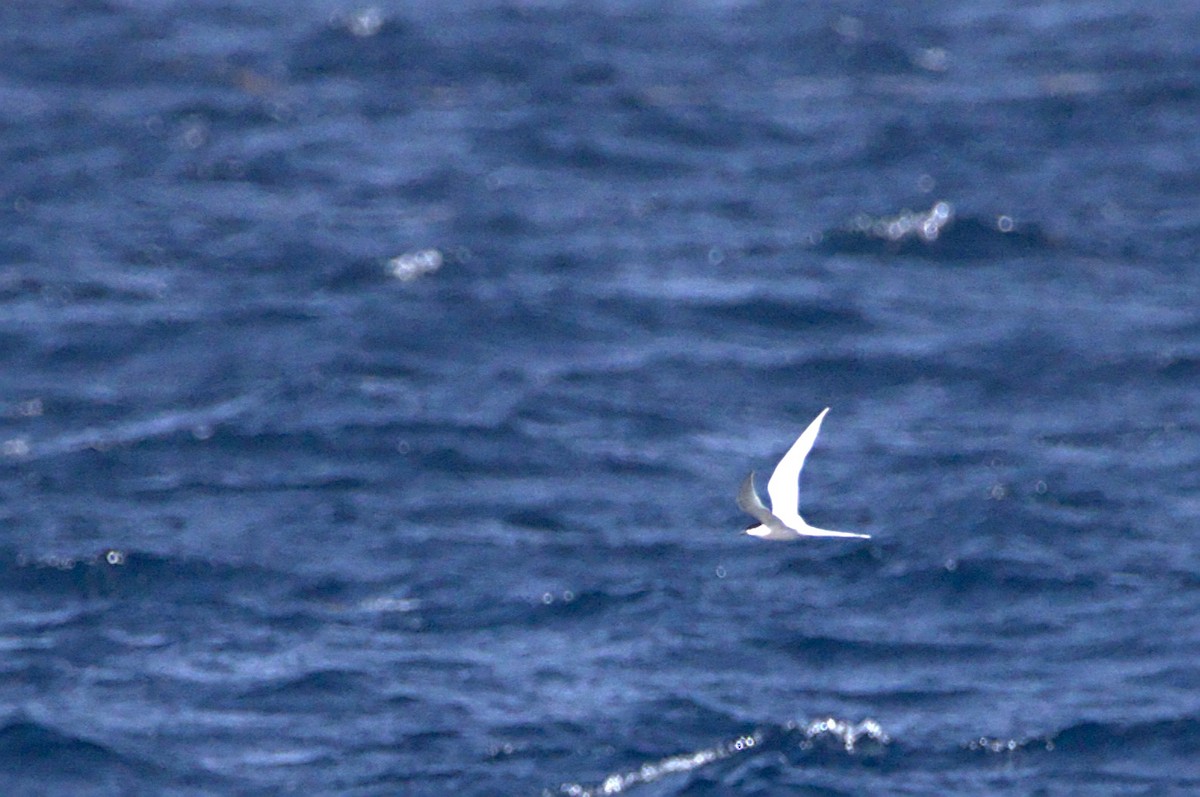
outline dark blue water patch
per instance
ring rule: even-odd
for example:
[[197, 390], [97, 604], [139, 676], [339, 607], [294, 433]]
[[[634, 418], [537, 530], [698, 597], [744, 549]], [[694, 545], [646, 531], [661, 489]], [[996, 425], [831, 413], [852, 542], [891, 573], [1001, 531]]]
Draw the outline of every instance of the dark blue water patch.
[[884, 391], [901, 386], [919, 384], [942, 380], [954, 381], [962, 389], [968, 387], [984, 392], [989, 387], [980, 380], [988, 383], [1002, 379], [995, 370], [977, 370], [968, 363], [957, 363], [945, 356], [917, 354], [877, 354], [859, 351], [835, 354], [809, 352], [801, 359], [779, 362], [730, 364], [728, 369], [737, 371], [746, 379], [766, 390], [793, 389], [802, 376], [806, 384], [819, 385], [824, 393], [830, 395], [858, 395], [866, 391]]
[[[119, 302], [144, 303], [156, 300], [155, 291], [151, 286], [135, 283], [123, 284], [92, 279], [83, 275], [60, 275], [42, 274], [35, 266], [21, 267], [0, 276], [0, 301], [36, 300], [47, 306], [60, 306], [67, 303], [82, 302]], [[35, 259], [31, 249], [18, 244], [6, 251], [0, 243], [0, 263], [12, 263]]]
[[869, 542], [827, 547], [815, 550], [795, 551], [783, 550], [773, 557], [775, 573], [827, 577], [834, 575], [847, 581], [863, 580], [878, 577], [886, 559], [896, 553], [896, 545], [873, 540]]
[[340, 574], [321, 574], [310, 578], [290, 583], [288, 592], [289, 598], [305, 603], [317, 605], [340, 606], [351, 606], [366, 596], [363, 590], [377, 589], [378, 585], [366, 580], [352, 580]]
[[1040, 511], [1038, 484], [1019, 492], [1005, 482], [996, 482], [989, 487], [981, 512], [972, 523], [973, 529], [985, 538], [996, 541], [1000, 546], [996, 551], [1002, 556], [1008, 554], [1005, 544], [1012, 542], [1044, 551], [1051, 549], [1064, 550], [1066, 542], [1084, 533], [1095, 534], [1096, 523], [1114, 523], [1113, 518], [1120, 516], [1125, 503], [1099, 491], [1065, 491], [1067, 505], [1077, 503], [1076, 509], [1090, 510], [1068, 520], [1053, 517], [1048, 513]]
[[[759, 118], [710, 103], [697, 105], [665, 106], [649, 103], [638, 97], [630, 97], [622, 106], [631, 112], [622, 128], [624, 134], [639, 140], [660, 140], [673, 147], [725, 150], [735, 149], [762, 138], [764, 134]], [[778, 130], [777, 136], [787, 135]]]
[[[1098, 596], [1104, 581], [1089, 573], [1074, 573], [1048, 557], [1043, 561], [1031, 561], [1027, 558], [1011, 559], [994, 556], [963, 556], [949, 559], [945, 562], [896, 577], [895, 589], [914, 596], [920, 595], [922, 601], [936, 598], [940, 601], [961, 605], [1002, 605], [1031, 602], [1035, 605], [1076, 596]], [[1036, 614], [1018, 622], [1026, 633], [1044, 623], [1044, 619]]]
[[1049, 777], [1069, 778], [1083, 794], [1146, 794], [1162, 788], [1191, 792], [1200, 784], [1200, 773], [1194, 761], [1197, 739], [1195, 720], [1182, 718], [1136, 723], [1104, 722], [1083, 722], [1033, 738], [1013, 739], [982, 737], [965, 742], [957, 756], [968, 767], [982, 755], [1007, 768], [1017, 768], [1027, 783]]
[[[167, 32], [164, 26], [152, 23], [146, 16], [125, 14], [113, 4], [98, 1], [71, 3], [72, 14], [63, 17], [54, 12], [43, 11], [41, 20], [33, 6], [5, 13], [15, 31], [29, 24], [33, 31], [44, 31], [46, 26], [52, 26], [56, 36], [25, 36], [7, 44], [3, 61], [6, 72], [19, 76], [23, 82], [57, 84], [68, 74], [73, 85], [97, 87], [116, 87], [141, 84], [147, 77], [170, 71], [161, 56], [156, 58], [147, 43]], [[81, 46], [85, 40], [90, 46]]]
[[743, 328], [750, 325], [768, 328], [773, 332], [803, 332], [822, 335], [839, 336], [851, 333], [866, 334], [872, 329], [872, 324], [859, 312], [853, 308], [832, 306], [826, 303], [792, 302], [761, 297], [737, 302], [711, 303], [688, 307], [689, 325], [700, 328], [708, 324], [731, 325]]
[[609, 61], [601, 59], [594, 60], [583, 60], [571, 66], [568, 72], [570, 83], [576, 86], [585, 87], [595, 87], [608, 86], [615, 83], [619, 75], [618, 67]]
[[1035, 501], [1042, 505], [1051, 507], [1089, 510], [1099, 514], [1118, 508], [1119, 503], [1100, 489], [1080, 489], [1078, 490], [1060, 490], [1040, 492], [1035, 491], [1033, 497]]
[[882, 169], [893, 166], [897, 163], [912, 162], [916, 164], [928, 163], [931, 158], [938, 159], [952, 157], [952, 153], [969, 148], [976, 138], [984, 134], [973, 120], [950, 113], [945, 116], [926, 117], [911, 115], [904, 115], [878, 130], [872, 138], [863, 143], [862, 157], [869, 163]]
[[908, 662], [914, 665], [938, 659], [951, 659], [957, 661], [986, 661], [995, 653], [991, 645], [968, 643], [923, 643], [860, 639], [851, 639], [795, 634], [790, 635], [777, 633], [768, 639], [758, 639], [748, 642], [753, 647], [768, 651], [782, 652], [807, 666], [826, 669], [841, 666], [850, 667], [873, 661]]
[[556, 622], [577, 623], [590, 622], [593, 617], [613, 611], [622, 612], [654, 596], [654, 589], [647, 587], [626, 586], [628, 587], [613, 589], [587, 588], [576, 591], [563, 591], [558, 594], [546, 593], [542, 596], [542, 604], [546, 607], [544, 611], [539, 611], [538, 623]]
[[518, 151], [524, 160], [531, 163], [552, 164], [562, 168], [577, 170], [586, 174], [602, 174], [608, 177], [636, 178], [646, 180], [684, 176], [694, 172], [697, 167], [688, 163], [679, 152], [664, 145], [660, 147], [645, 146], [632, 150], [615, 137], [610, 140], [594, 140], [580, 136], [555, 135], [538, 124], [527, 129], [510, 131], [522, 143]]
[[[948, 43], [950, 34], [937, 18], [927, 17], [916, 23], [895, 19], [895, 10], [878, 7], [867, 9], [822, 9], [818, 12], [797, 17], [793, 6], [786, 2], [766, 2], [736, 8], [730, 16], [735, 23], [732, 31], [735, 41], [754, 34], [756, 46], [740, 48], [743, 58], [749, 59], [766, 53], [773, 61], [786, 63], [795, 73], [817, 77], [890, 75], [905, 76], [928, 71], [921, 63], [921, 50]], [[770, 62], [756, 67], [770, 69]]]
[[[376, 82], [378, 86], [396, 89], [422, 79], [427, 80], [445, 69], [446, 56], [413, 24], [389, 15], [370, 36], [358, 36], [346, 25], [327, 24], [317, 29], [292, 47], [288, 63], [289, 72], [296, 79], [306, 80], [348, 77]], [[391, 107], [393, 113], [401, 108]]]
[[855, 787], [840, 787], [827, 783], [811, 782], [817, 778], [807, 778], [791, 769], [780, 758], [764, 756], [753, 756], [722, 766], [714, 767], [713, 771], [703, 770], [691, 774], [681, 782], [668, 787], [664, 784], [656, 793], [660, 795], [710, 795], [714, 797], [730, 794], [768, 794], [778, 789], [785, 789], [788, 794], [800, 797], [851, 797], [860, 793], [861, 783], [856, 783]]
[[1186, 774], [1190, 778], [1200, 778], [1200, 721], [1190, 717], [1136, 723], [1088, 722], [1077, 724], [1056, 733], [1050, 739], [1055, 749], [1082, 759], [1139, 758], [1150, 756], [1162, 762], [1164, 757], [1175, 762], [1176, 772], [1181, 775]]
[[0, 330], [0, 355], [10, 362], [18, 362], [29, 350], [29, 339], [23, 332], [17, 331]]
[[1164, 109], [1178, 106], [1182, 109], [1196, 102], [1200, 95], [1200, 88], [1194, 76], [1186, 73], [1172, 74], [1161, 73], [1150, 79], [1125, 87], [1121, 92], [1124, 101], [1134, 108], [1153, 111], [1157, 113]]
[[376, 698], [371, 677], [365, 673], [336, 669], [327, 669], [310, 672], [284, 680], [262, 684], [242, 691], [234, 702], [254, 711], [289, 713], [296, 712], [307, 713], [319, 705], [322, 713], [361, 713]]
[[[664, 603], [665, 596], [651, 587], [615, 586], [608, 589], [570, 590], [516, 598], [505, 598], [481, 595], [479, 600], [466, 605], [460, 602], [453, 605], [439, 601], [425, 603], [420, 613], [422, 631], [428, 633], [445, 633], [513, 627], [545, 628], [562, 627], [580, 627], [608, 618], [627, 618], [645, 615]], [[402, 625], [408, 625], [399, 618], [393, 618]]]
[[25, 594], [64, 598], [73, 597], [106, 598], [118, 593], [128, 585], [133, 576], [132, 571], [124, 569], [129, 559], [128, 553], [110, 548], [81, 556], [71, 555], [57, 555], [31, 559], [12, 550], [4, 551], [0, 555], [0, 571], [6, 583]]
[[1197, 377], [1200, 377], [1200, 357], [1194, 356], [1173, 356], [1168, 358], [1157, 367], [1158, 375], [1167, 380], [1185, 382], [1193, 385]]
[[412, 174], [396, 175], [392, 181], [382, 184], [355, 185], [348, 188], [347, 200], [369, 208], [381, 202], [391, 203], [402, 199], [419, 206], [437, 202], [457, 202], [479, 191], [481, 186], [478, 178], [452, 164], [432, 163], [426, 165], [426, 169]]
[[[934, 714], [940, 710], [951, 711], [958, 705], [979, 697], [976, 689], [948, 688], [912, 689], [891, 688], [862, 691], [852, 689], [843, 689], [838, 692], [839, 698], [873, 706], [874, 711], [882, 715], [892, 712], [911, 710]], [[811, 699], [818, 700], [823, 696], [819, 694], [813, 694]]]
[[88, 325], [89, 329], [66, 329], [61, 339], [51, 349], [38, 352], [38, 356], [45, 358], [54, 364], [56, 368], [91, 366], [98, 362], [114, 362], [137, 357], [148, 349], [158, 350], [194, 333], [196, 325], [193, 321], [181, 320], [153, 321], [140, 324], [127, 324], [123, 323]]
[[[147, 440], [137, 444], [139, 456], [153, 456], [156, 452], [182, 448], [207, 461], [239, 457], [268, 458], [276, 456], [293, 463], [302, 462], [307, 458], [356, 449], [362, 456], [377, 457], [396, 453], [395, 444], [388, 445], [386, 431], [377, 429], [370, 435], [364, 427], [346, 427], [338, 430], [308, 429], [266, 429], [257, 419], [247, 418], [241, 421], [203, 429], [200, 440], [192, 430], [182, 430], [177, 438]], [[175, 480], [169, 485], [169, 489], [207, 485], [215, 489], [263, 491], [287, 487], [304, 487], [352, 488], [364, 485], [365, 477], [354, 477], [344, 470], [309, 474], [302, 469], [275, 468], [268, 472], [245, 473], [243, 480], [221, 479], [219, 474], [207, 473], [204, 481]], [[368, 438], [370, 445], [356, 445]], [[276, 420], [282, 427], [287, 422]]]
[[568, 521], [549, 504], [540, 506], [527, 506], [508, 511], [502, 518], [506, 524], [544, 533], [557, 535], [569, 531], [570, 527]]
[[[489, 362], [515, 371], [515, 362], [503, 354], [536, 345], [549, 354], [569, 350], [571, 346], [595, 337], [600, 320], [585, 311], [588, 306], [569, 294], [551, 295], [542, 301], [506, 292], [484, 301], [466, 291], [466, 283], [457, 278], [444, 284], [430, 285], [416, 294], [416, 301], [398, 295], [396, 304], [364, 308], [378, 313], [365, 318], [374, 322], [362, 327], [354, 337], [356, 344], [379, 364], [396, 366], [426, 356], [437, 358], [431, 363], [446, 365], [465, 354], [477, 352]], [[570, 301], [573, 312], [565, 312], [556, 303]], [[612, 327], [606, 325], [605, 330], [612, 335]], [[487, 336], [477, 333], [488, 329]]]
[[43, 793], [46, 784], [57, 784], [52, 788], [78, 794], [108, 794], [129, 793], [130, 789], [154, 791], [168, 783], [167, 773], [152, 761], [121, 753], [113, 748], [87, 738], [70, 734], [33, 720], [16, 717], [8, 720], [0, 729], [0, 785], [9, 794]]
[[[78, 608], [84, 615], [69, 624], [84, 634], [97, 630], [95, 612], [106, 614], [111, 611], [124, 622], [153, 614], [153, 605], [167, 606], [176, 617], [203, 616], [213, 609], [256, 623], [280, 610], [274, 601], [283, 596], [292, 582], [277, 572], [251, 564], [236, 564], [182, 557], [167, 557], [133, 551], [110, 549], [87, 555], [58, 555], [34, 558], [21, 554], [0, 559], [0, 572], [19, 594]], [[282, 609], [282, 616], [287, 616], [289, 609]]]
[[[619, 457], [602, 455], [585, 463], [579, 452], [570, 450], [563, 441], [547, 436], [537, 437], [535, 428], [524, 423], [523, 412], [517, 414], [512, 421], [504, 420], [495, 426], [468, 424], [438, 427], [427, 434], [416, 428], [401, 426], [398, 432], [407, 447], [407, 456], [411, 462], [406, 468], [415, 464], [422, 473], [445, 475], [459, 481], [471, 475], [484, 475], [504, 472], [510, 477], [553, 477], [572, 465], [604, 467], [606, 462], [613, 467], [623, 467]], [[651, 470], [653, 463], [630, 463], [632, 467], [641, 466]], [[495, 469], [499, 462], [505, 463], [499, 472]], [[547, 422], [546, 418], [534, 418], [540, 422]], [[521, 452], [516, 459], [511, 455]], [[570, 417], [579, 418], [578, 412]]]
[[548, 757], [552, 759], [565, 757], [575, 752], [574, 744], [563, 740], [583, 740], [587, 735], [587, 728], [579, 723], [566, 720], [550, 720], [544, 723], [533, 723], [517, 721], [495, 727], [490, 734], [492, 741], [485, 752], [488, 758], [496, 760], [517, 757]]
[[964, 597], [974, 593], [1008, 594], [1014, 596], [1036, 594], [1046, 598], [1052, 595], [1094, 592], [1101, 582], [1091, 574], [1076, 575], [1068, 572], [1058, 572], [1044, 563], [995, 559], [959, 559], [946, 569], [945, 575], [938, 574], [938, 579], [956, 593]]
[[633, 447], [620, 445], [620, 441], [632, 439], [669, 440], [689, 432], [694, 428], [662, 402], [664, 392], [672, 389], [670, 374], [683, 366], [677, 363], [660, 363], [648, 377], [646, 368], [613, 368], [601, 373], [575, 373], [565, 375], [547, 390], [532, 393], [513, 410], [515, 426], [531, 425], [526, 433], [532, 437], [535, 431], [548, 425], [579, 424], [594, 429], [594, 418], [613, 417], [605, 432], [625, 454], [651, 469], [660, 472], [675, 470], [669, 464], [656, 457], [652, 446], [645, 447], [641, 458]]
[[1158, 671], [1135, 677], [1131, 680], [1135, 683], [1144, 684], [1154, 687], [1161, 687], [1172, 688], [1192, 692], [1200, 689], [1200, 669], [1187, 666], [1171, 666]]
[[639, 706], [635, 715], [626, 720], [630, 726], [640, 729], [636, 737], [623, 740], [622, 758], [642, 760], [653, 755], [657, 751], [692, 740], [702, 740], [736, 735], [744, 724], [744, 720], [692, 698], [671, 697], [647, 701]]
[[[1126, 448], [1142, 442], [1156, 434], [1180, 431], [1191, 434], [1199, 427], [1169, 425], [1148, 427], [1131, 423], [1116, 429], [1106, 428], [1100, 429], [1086, 428], [1075, 431], [1041, 433], [1036, 439], [1037, 445], [1066, 450], [1091, 451], [1114, 447]], [[1068, 503], [1079, 502], [1086, 505], [1095, 502], [1099, 497], [1094, 490], [1081, 491], [1076, 498], [1066, 497]], [[1060, 474], [1053, 472], [1051, 478], [1057, 478]]]
[[290, 75], [301, 82], [340, 79], [360, 82], [361, 93], [355, 106], [369, 116], [396, 116], [424, 106], [415, 90], [478, 85], [482, 83], [516, 86], [535, 92], [541, 104], [551, 104], [570, 81], [579, 51], [550, 35], [555, 26], [548, 15], [529, 16], [477, 9], [471, 26], [458, 29], [458, 36], [446, 35], [437, 22], [380, 14], [374, 23], [358, 14], [322, 26], [291, 46], [287, 61]]
[[889, 229], [895, 225], [892, 220], [865, 217], [850, 228], [828, 230], [815, 238], [814, 250], [827, 255], [868, 255], [890, 259], [898, 257], [916, 258], [953, 265], [961, 265], [1004, 258], [1044, 255], [1059, 248], [1059, 244], [1033, 222], [998, 221], [969, 216], [958, 216], [949, 221], [931, 237], [917, 233]]
[[[418, 465], [423, 472], [438, 472], [459, 477], [475, 474], [479, 475], [493, 472], [495, 457], [488, 457], [477, 445], [471, 453], [459, 447], [445, 444], [434, 448], [423, 448], [418, 455]], [[529, 463], [530, 469], [522, 468], [521, 472], [531, 476], [539, 473], [550, 474], [554, 469], [550, 464], [542, 465]]]

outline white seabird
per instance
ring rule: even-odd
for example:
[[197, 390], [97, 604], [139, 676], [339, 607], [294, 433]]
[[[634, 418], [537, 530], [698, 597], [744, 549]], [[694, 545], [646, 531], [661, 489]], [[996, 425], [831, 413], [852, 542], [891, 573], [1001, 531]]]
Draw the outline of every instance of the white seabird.
[[771, 510], [767, 509], [757, 494], [754, 484], [754, 470], [749, 474], [742, 484], [737, 497], [738, 506], [759, 521], [759, 525], [747, 529], [746, 534], [764, 539], [777, 540], [794, 540], [806, 536], [819, 537], [870, 538], [869, 534], [827, 530], [814, 527], [805, 522], [798, 512], [798, 485], [800, 473], [807, 455], [814, 445], [821, 423], [830, 408], [826, 408], [816, 417], [779, 462], [768, 482], [767, 491], [771, 501]]

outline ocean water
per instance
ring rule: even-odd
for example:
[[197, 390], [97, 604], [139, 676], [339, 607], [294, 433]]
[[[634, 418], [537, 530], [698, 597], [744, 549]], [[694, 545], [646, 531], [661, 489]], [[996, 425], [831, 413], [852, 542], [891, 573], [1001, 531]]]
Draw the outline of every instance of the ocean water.
[[[458, 2], [19, 0], [0, 9], [0, 786], [3, 795], [930, 795], [1163, 795], [1200, 793], [1200, 6], [1100, 0], [1069, 2]], [[800, 485], [805, 517], [816, 525], [869, 532], [873, 539], [772, 544], [748, 537], [733, 498], [747, 471], [765, 473], [823, 407], [832, 407]]]

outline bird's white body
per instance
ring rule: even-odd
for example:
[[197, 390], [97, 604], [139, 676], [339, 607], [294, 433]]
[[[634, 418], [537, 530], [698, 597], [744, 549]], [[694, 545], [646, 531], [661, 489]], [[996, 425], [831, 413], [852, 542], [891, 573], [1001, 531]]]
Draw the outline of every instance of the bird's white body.
[[767, 492], [771, 502], [770, 511], [765, 507], [754, 488], [754, 471], [743, 482], [737, 500], [739, 507], [759, 521], [759, 525], [747, 529], [746, 534], [764, 539], [777, 540], [794, 540], [804, 536], [815, 537], [870, 538], [868, 534], [820, 529], [807, 524], [798, 512], [799, 477], [806, 458], [814, 444], [824, 417], [830, 408], [826, 408], [816, 417], [779, 462], [768, 482]]

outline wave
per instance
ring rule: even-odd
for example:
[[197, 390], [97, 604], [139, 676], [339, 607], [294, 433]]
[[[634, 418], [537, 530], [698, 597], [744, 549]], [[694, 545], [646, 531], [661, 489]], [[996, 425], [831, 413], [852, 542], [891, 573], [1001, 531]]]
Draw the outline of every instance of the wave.
[[323, 712], [334, 714], [362, 712], [374, 697], [370, 679], [364, 673], [339, 669], [324, 669], [308, 672], [296, 677], [272, 681], [243, 690], [237, 697], [237, 702], [249, 707], [256, 712], [276, 712], [285, 713], [309, 710], [315, 705], [320, 705]]
[[7, 793], [33, 793], [49, 782], [72, 793], [127, 793], [134, 784], [146, 789], [166, 773], [151, 761], [121, 753], [111, 747], [80, 735], [75, 735], [25, 717], [14, 717], [0, 727], [0, 789]]
[[226, 778], [174, 756], [160, 756], [152, 741], [140, 754], [121, 750], [97, 740], [89, 734], [72, 732], [19, 713], [0, 722], [0, 794], [32, 794], [65, 793], [76, 795], [151, 794], [195, 795], [231, 792], [232, 783]]
[[723, 781], [739, 769], [729, 764], [734, 759], [775, 759], [782, 753], [794, 764], [806, 760], [810, 763], [834, 756], [852, 756], [876, 758], [887, 753], [892, 739], [879, 723], [870, 719], [854, 722], [827, 716], [807, 722], [757, 728], [720, 743], [692, 751], [642, 763], [636, 767], [610, 773], [594, 784], [564, 783], [555, 790], [543, 791], [544, 797], [556, 794], [572, 797], [590, 797], [623, 793], [676, 775], [686, 779], [697, 778], [701, 769], [724, 767]]
[[1036, 222], [1019, 223], [1007, 215], [999, 214], [994, 219], [957, 215], [950, 202], [940, 201], [924, 212], [903, 211], [893, 216], [860, 215], [847, 227], [825, 231], [815, 237], [812, 243], [817, 250], [829, 254], [907, 256], [947, 262], [979, 260], [1022, 254], [1035, 254], [1056, 248], [1057, 244]]
[[1183, 717], [1131, 723], [1097, 722], [1091, 721], [1074, 724], [1045, 739], [1047, 749], [1089, 757], [1096, 756], [1144, 754], [1154, 752], [1156, 757], [1172, 756], [1188, 763], [1187, 770], [1200, 777], [1200, 717]]
[[858, 768], [867, 772], [953, 773], [956, 778], [971, 780], [973, 770], [985, 776], [993, 770], [988, 759], [1001, 758], [1007, 770], [1018, 766], [1032, 768], [1095, 768], [1086, 773], [1099, 778], [1120, 775], [1130, 781], [1155, 774], [1133, 770], [1125, 762], [1138, 753], [1137, 761], [1162, 761], [1164, 755], [1173, 763], [1177, 786], [1200, 786], [1200, 770], [1194, 762], [1200, 759], [1200, 720], [1191, 717], [1126, 724], [1110, 722], [1081, 722], [1046, 734], [1022, 738], [982, 736], [948, 745], [910, 743], [896, 737], [874, 718], [855, 721], [830, 716], [776, 725], [761, 726], [712, 745], [619, 769], [588, 783], [565, 783], [542, 791], [543, 796], [593, 797], [625, 793], [640, 787], [677, 777], [677, 785], [655, 793], [689, 794], [705, 785], [749, 793], [774, 790], [786, 782], [813, 788], [822, 769]]
[[218, 596], [239, 582], [259, 591], [271, 573], [260, 566], [198, 559], [182, 556], [167, 556], [109, 548], [86, 554], [60, 554], [32, 555], [10, 551], [0, 557], [0, 576], [14, 589], [29, 593], [54, 595], [81, 594], [86, 597], [113, 597], [143, 592], [161, 594], [175, 588], [193, 596], [207, 592]]

